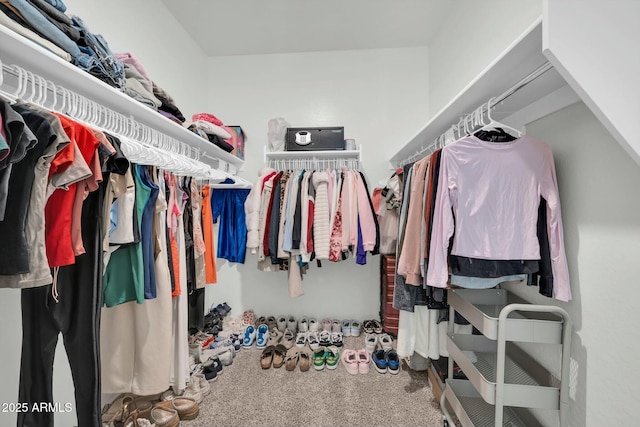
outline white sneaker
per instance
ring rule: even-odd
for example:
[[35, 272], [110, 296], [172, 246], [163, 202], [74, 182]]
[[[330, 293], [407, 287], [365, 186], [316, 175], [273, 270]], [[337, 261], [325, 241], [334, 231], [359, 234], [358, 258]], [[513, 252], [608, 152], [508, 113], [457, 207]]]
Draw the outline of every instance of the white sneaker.
[[382, 347], [382, 348], [385, 352], [393, 349], [393, 341], [390, 335], [386, 334], [382, 334], [379, 338], [379, 341]]
[[371, 354], [376, 349], [377, 341], [378, 343], [378, 338], [376, 334], [366, 334], [365, 339], [365, 347], [368, 353]]
[[307, 333], [305, 332], [298, 332], [296, 338], [295, 345], [300, 348], [304, 347], [306, 343], [307, 339]]
[[188, 384], [186, 389], [182, 396], [183, 397], [188, 397], [194, 399], [199, 405], [203, 399], [203, 395], [201, 391], [198, 379], [192, 379]]
[[306, 333], [309, 329], [309, 319], [305, 316], [303, 316], [299, 319], [298, 324], [298, 332]]
[[293, 315], [289, 315], [287, 319], [287, 328], [288, 328], [294, 333], [298, 332], [297, 331], [297, 322], [294, 316]]
[[320, 344], [317, 332], [313, 331], [310, 331], [307, 336], [307, 340], [309, 343], [309, 347], [314, 351], [318, 349], [320, 345]]
[[309, 332], [318, 332], [318, 329], [319, 327], [317, 319], [313, 317], [312, 317], [308, 319], [308, 328]]

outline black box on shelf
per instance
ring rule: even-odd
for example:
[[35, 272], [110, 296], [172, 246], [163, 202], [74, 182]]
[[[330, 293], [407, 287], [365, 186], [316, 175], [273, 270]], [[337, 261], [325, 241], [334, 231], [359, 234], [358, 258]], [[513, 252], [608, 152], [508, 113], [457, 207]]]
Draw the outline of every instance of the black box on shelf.
[[344, 127], [327, 127], [313, 128], [287, 128], [285, 151], [314, 151], [345, 150]]

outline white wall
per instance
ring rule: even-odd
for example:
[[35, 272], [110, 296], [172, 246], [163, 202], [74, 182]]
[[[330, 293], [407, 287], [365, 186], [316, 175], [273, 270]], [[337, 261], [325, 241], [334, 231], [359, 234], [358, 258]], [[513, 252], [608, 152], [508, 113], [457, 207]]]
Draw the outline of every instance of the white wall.
[[[553, 149], [561, 198], [565, 241], [570, 271], [573, 302], [563, 303], [538, 296], [535, 289], [512, 285], [510, 289], [532, 302], [546, 304], [555, 303], [565, 308], [573, 319], [572, 359], [577, 363], [575, 386], [570, 408], [571, 427], [626, 426], [638, 426], [636, 410], [640, 372], [637, 359], [640, 352], [640, 343], [637, 339], [637, 303], [640, 299], [640, 289], [637, 278], [637, 255], [640, 251], [640, 197], [637, 190], [640, 179], [640, 169], [583, 103], [578, 103], [527, 126], [527, 133], [550, 144]], [[549, 359], [554, 353], [541, 354], [544, 364], [557, 365], [557, 360]]]
[[[185, 115], [206, 110], [206, 84], [208, 76], [205, 55], [170, 14], [162, 3], [142, 0], [120, 0], [107, 2], [94, 0], [65, 0], [69, 14], [79, 15], [91, 31], [103, 35], [114, 52], [132, 52], [140, 58], [151, 78], [171, 94]], [[20, 364], [21, 328], [20, 291], [0, 289], [0, 312], [2, 316], [0, 335], [2, 342], [0, 346], [0, 376], [3, 380], [0, 389], [0, 403], [17, 402]], [[60, 336], [54, 369], [54, 401], [64, 403], [69, 402], [75, 404], [73, 383], [63, 344]], [[76, 424], [75, 408], [73, 413], [56, 414], [56, 425], [71, 426]], [[0, 426], [15, 425], [15, 413], [5, 413], [0, 410]]]
[[[362, 145], [364, 167], [372, 187], [389, 176], [388, 159], [398, 146], [408, 140], [425, 121], [428, 113], [427, 48], [391, 49], [210, 58], [210, 75], [209, 110], [225, 122], [242, 125], [249, 136], [244, 176], [254, 182], [258, 171], [263, 165], [263, 147], [267, 141], [267, 123], [272, 118], [282, 116], [293, 126], [345, 126], [345, 137], [356, 139], [356, 143]], [[285, 273], [264, 273], [256, 271], [256, 256], [248, 256], [245, 266], [223, 266], [219, 275], [219, 284], [208, 288], [208, 301], [213, 302], [229, 301], [236, 313], [252, 307], [258, 314], [301, 314], [358, 318], [362, 319], [376, 317], [379, 309], [379, 257], [370, 257], [366, 267], [354, 266], [352, 260], [342, 264], [323, 262], [323, 269], [312, 268], [304, 282], [305, 295], [295, 299], [288, 299]]]
[[442, 22], [436, 38], [429, 47], [429, 108], [431, 115], [435, 115], [517, 38], [542, 15], [542, 0], [454, 0], [448, 15]]

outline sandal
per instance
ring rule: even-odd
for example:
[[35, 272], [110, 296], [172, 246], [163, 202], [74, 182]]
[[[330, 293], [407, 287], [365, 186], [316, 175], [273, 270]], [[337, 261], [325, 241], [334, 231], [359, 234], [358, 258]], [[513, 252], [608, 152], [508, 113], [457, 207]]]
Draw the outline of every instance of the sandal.
[[268, 346], [271, 345], [275, 346], [279, 344], [283, 336], [283, 333], [281, 332], [276, 328], [271, 330], [267, 344]]
[[276, 368], [280, 368], [285, 362], [286, 357], [287, 353], [287, 348], [283, 345], [281, 344], [277, 344], [279, 345], [275, 346], [273, 358], [273, 367]]
[[381, 334], [383, 331], [381, 323], [377, 320], [373, 320], [370, 322], [372, 322], [374, 330], [374, 333], [379, 334]]
[[268, 346], [263, 350], [260, 361], [262, 369], [269, 369], [271, 366], [274, 358], [275, 348], [274, 346]]
[[286, 357], [285, 367], [287, 371], [294, 371], [299, 359], [299, 353], [300, 352], [296, 351]]
[[300, 371], [303, 372], [307, 372], [310, 368], [310, 357], [308, 353], [304, 351], [301, 351], [299, 355], [299, 361]]

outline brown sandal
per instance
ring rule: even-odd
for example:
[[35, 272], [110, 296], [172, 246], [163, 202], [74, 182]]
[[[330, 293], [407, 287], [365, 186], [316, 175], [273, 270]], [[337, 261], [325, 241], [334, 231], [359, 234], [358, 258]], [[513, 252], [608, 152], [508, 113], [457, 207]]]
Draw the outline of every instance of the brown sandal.
[[302, 350], [299, 354], [299, 363], [300, 371], [305, 372], [307, 372], [310, 368], [310, 356], [307, 352], [303, 351]]
[[260, 361], [262, 369], [269, 369], [271, 366], [272, 362], [274, 358], [274, 354], [276, 349], [274, 346], [268, 346], [263, 350]]
[[296, 366], [299, 359], [299, 352], [296, 351], [287, 356], [285, 364], [286, 365], [285, 367], [287, 371], [294, 371]]
[[273, 358], [273, 366], [274, 368], [278, 368], [282, 367], [285, 362], [285, 359], [287, 354], [287, 350], [285, 346], [281, 344], [280, 344], [275, 347], [275, 352]]

